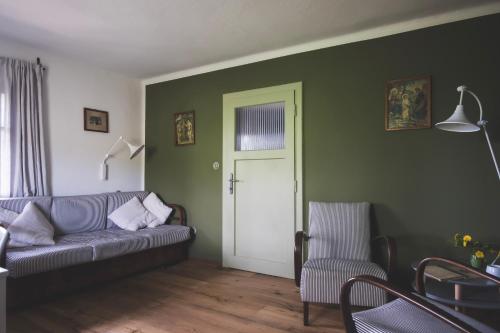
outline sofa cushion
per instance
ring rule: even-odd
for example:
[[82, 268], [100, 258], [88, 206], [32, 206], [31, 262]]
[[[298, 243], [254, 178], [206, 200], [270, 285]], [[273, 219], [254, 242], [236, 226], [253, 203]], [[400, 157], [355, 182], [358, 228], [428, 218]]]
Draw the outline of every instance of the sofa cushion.
[[7, 227], [18, 217], [19, 213], [0, 207], [0, 225], [4, 226], [2, 227]]
[[156, 221], [152, 223], [148, 224], [148, 228], [153, 228], [165, 223], [171, 214], [173, 210], [172, 208], [164, 204], [158, 197], [155, 193], [151, 192], [143, 201], [144, 207], [149, 211], [156, 217]]
[[[145, 199], [149, 192], [141, 191], [134, 191], [132, 192], [115, 192], [106, 194], [108, 198], [107, 211], [106, 216], [108, 216], [115, 210], [130, 200], [134, 197], [137, 197], [141, 202]], [[118, 228], [108, 217], [107, 221], [106, 228]]]
[[149, 248], [149, 239], [135, 232], [119, 229], [109, 229], [98, 231], [65, 235], [59, 237], [58, 242], [69, 244], [84, 244], [91, 247], [93, 250], [93, 255], [92, 257], [94, 261], [115, 257], [122, 255], [141, 251]]
[[81, 244], [62, 244], [56, 243], [55, 245], [47, 246], [31, 246], [20, 248], [8, 249], [6, 253], [6, 267], [9, 271], [9, 277], [15, 278], [38, 273], [54, 270], [61, 268], [75, 265], [92, 261], [93, 251], [92, 247]]
[[51, 216], [57, 235], [60, 235], [101, 230], [105, 229], [107, 212], [107, 194], [101, 194], [99, 195], [65, 196], [66, 197], [54, 197], [52, 203]]
[[148, 238], [149, 240], [149, 247], [154, 248], [173, 244], [181, 242], [190, 239], [190, 228], [185, 226], [177, 225], [162, 225], [155, 228], [150, 228], [142, 229], [136, 232], [137, 233]]
[[42, 212], [35, 203], [29, 202], [24, 208], [21, 214], [18, 215], [13, 222], [9, 225], [7, 229], [10, 235], [11, 240], [17, 244], [36, 245], [54, 245], [54, 229], [53, 227]]
[[19, 213], [21, 213], [26, 205], [30, 202], [35, 203], [39, 209], [43, 212], [46, 217], [50, 220], [51, 216], [51, 211], [52, 197], [25, 197], [21, 198], [8, 198], [0, 200], [0, 207]]
[[133, 197], [133, 198], [118, 208], [107, 217], [112, 220], [114, 224], [125, 230], [134, 231], [145, 227], [151, 223], [155, 223], [157, 219], [151, 212], [146, 209], [137, 197]]

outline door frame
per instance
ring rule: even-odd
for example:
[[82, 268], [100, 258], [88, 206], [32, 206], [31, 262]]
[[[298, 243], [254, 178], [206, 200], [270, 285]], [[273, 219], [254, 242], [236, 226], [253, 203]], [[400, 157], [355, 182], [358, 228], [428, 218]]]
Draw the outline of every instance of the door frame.
[[[232, 166], [228, 164], [228, 143], [224, 141], [225, 133], [228, 130], [226, 111], [229, 105], [235, 100], [259, 95], [286, 91], [294, 93], [294, 107], [295, 111], [294, 124], [294, 169], [296, 185], [295, 198], [294, 207], [295, 205], [295, 224], [294, 226], [295, 232], [303, 230], [303, 134], [302, 92], [302, 91], [302, 82], [293, 83], [229, 93], [223, 95], [223, 124], [222, 128], [223, 132], [222, 141], [223, 152], [222, 171], [222, 190], [221, 194], [222, 198], [222, 257], [224, 266], [224, 252], [225, 244], [224, 235], [226, 227], [224, 221], [227, 220], [229, 212], [227, 206], [225, 193], [228, 189], [228, 175], [232, 170]], [[290, 251], [293, 251], [294, 244], [290, 244]]]

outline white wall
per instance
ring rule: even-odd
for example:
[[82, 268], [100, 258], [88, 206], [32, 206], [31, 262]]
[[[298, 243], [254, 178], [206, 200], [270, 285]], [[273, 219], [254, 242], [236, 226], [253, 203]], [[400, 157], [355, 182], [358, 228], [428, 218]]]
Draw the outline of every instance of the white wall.
[[[99, 180], [99, 166], [106, 152], [116, 139], [121, 135], [127, 138], [133, 143], [144, 143], [144, 115], [141, 103], [141, 88], [140, 81], [39, 50], [8, 40], [0, 39], [0, 55], [34, 61], [39, 57], [46, 68], [46, 104], [45, 113], [46, 147], [49, 182], [53, 195], [87, 194], [121, 190], [143, 190], [143, 176], [144, 152], [133, 160], [128, 160], [128, 148], [120, 146], [117, 153], [109, 161], [109, 181]], [[89, 107], [109, 112], [110, 133], [105, 133], [83, 131], [83, 107]]]

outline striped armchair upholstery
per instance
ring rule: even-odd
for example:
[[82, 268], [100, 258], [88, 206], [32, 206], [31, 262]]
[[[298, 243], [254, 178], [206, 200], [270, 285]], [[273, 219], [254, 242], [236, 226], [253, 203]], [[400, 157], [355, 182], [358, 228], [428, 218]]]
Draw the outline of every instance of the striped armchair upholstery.
[[[371, 262], [370, 241], [370, 234], [369, 203], [342, 203], [310, 202], [309, 211], [308, 258], [303, 265], [300, 275], [300, 293], [304, 308], [304, 324], [308, 325], [308, 303], [317, 303], [340, 304], [341, 287], [349, 279], [358, 275], [371, 275], [386, 280], [388, 274], [378, 264]], [[372, 286], [360, 283], [353, 288], [351, 295], [351, 305], [376, 307], [384, 304], [386, 300], [385, 292]]]
[[[456, 333], [460, 332], [479, 333], [498, 333], [498, 330], [462, 313], [456, 311], [448, 306], [429, 299], [426, 295], [424, 279], [425, 267], [431, 262], [437, 262], [441, 265], [453, 266], [474, 275], [500, 287], [500, 279], [489, 274], [452, 260], [436, 257], [424, 258], [417, 266], [416, 279], [416, 293], [412, 293], [394, 286], [387, 282], [374, 276], [362, 275], [351, 278], [343, 285], [341, 292], [341, 307], [344, 324], [347, 333], [384, 333], [397, 332], [420, 333]], [[355, 286], [361, 283], [366, 284], [383, 290], [396, 299], [379, 307], [353, 313], [350, 301]]]

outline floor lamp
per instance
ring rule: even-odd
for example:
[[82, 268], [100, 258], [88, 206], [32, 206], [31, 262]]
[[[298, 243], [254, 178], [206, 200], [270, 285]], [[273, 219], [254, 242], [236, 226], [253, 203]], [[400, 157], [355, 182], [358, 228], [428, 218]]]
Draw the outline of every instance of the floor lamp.
[[[483, 129], [493, 162], [496, 169], [497, 175], [500, 181], [500, 173], [498, 165], [490, 139], [486, 127], [487, 121], [483, 119], [483, 112], [481, 102], [477, 96], [465, 86], [459, 86], [457, 90], [460, 94], [460, 100], [453, 114], [445, 121], [437, 123], [435, 127], [441, 130], [456, 132], [475, 132]], [[464, 108], [462, 103], [464, 92], [466, 92], [473, 96], [477, 102], [479, 106], [480, 117], [476, 124], [472, 123], [466, 116], [464, 112]]]

